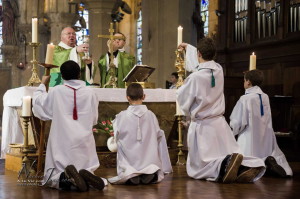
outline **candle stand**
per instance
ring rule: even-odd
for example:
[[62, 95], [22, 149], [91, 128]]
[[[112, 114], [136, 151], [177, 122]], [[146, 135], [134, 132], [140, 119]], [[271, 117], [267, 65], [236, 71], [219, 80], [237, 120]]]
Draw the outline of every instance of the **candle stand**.
[[[176, 110], [176, 114], [175, 117], [177, 118], [178, 122], [178, 144], [177, 146], [179, 151], [178, 154], [178, 159], [176, 165], [185, 165], [186, 163], [185, 156], [182, 150], [183, 146], [182, 131], [182, 120], [184, 116], [182, 115], [182, 111], [180, 110]], [[184, 65], [184, 51], [180, 49], [177, 49], [175, 52], [176, 56], [175, 67], [177, 68], [178, 76], [178, 80], [176, 86], [177, 90], [181, 85], [182, 87], [185, 72]], [[176, 108], [180, 109], [181, 108], [176, 106]]]
[[184, 51], [182, 49], [178, 49], [175, 51], [176, 57], [175, 66], [177, 69], [178, 76], [178, 80], [176, 84], [176, 88], [180, 88], [178, 87], [182, 86], [185, 73], [184, 64]]
[[178, 159], [176, 165], [184, 165], [186, 164], [185, 155], [182, 150], [182, 149], [184, 145], [183, 146], [182, 133], [182, 126], [181, 122], [183, 117], [182, 115], [176, 115], [178, 122], [178, 144], [177, 146], [179, 151], [178, 154]]
[[35, 173], [32, 169], [30, 163], [31, 165], [31, 162], [28, 157], [28, 154], [33, 151], [31, 150], [30, 149], [28, 143], [28, 129], [29, 123], [31, 116], [20, 116], [23, 118], [24, 130], [24, 142], [22, 148], [22, 152], [24, 155], [24, 157], [22, 161], [22, 167], [20, 171], [19, 170], [18, 178], [23, 174], [25, 174], [24, 178], [25, 176], [26, 180], [30, 174], [34, 174]]
[[32, 47], [33, 51], [33, 57], [31, 61], [32, 65], [32, 75], [28, 82], [27, 86], [34, 86], [32, 85], [37, 84], [41, 83], [41, 81], [39, 77], [38, 78], [37, 69], [38, 62], [37, 59], [37, 48], [39, 47], [40, 43], [35, 43], [29, 42], [29, 45]]

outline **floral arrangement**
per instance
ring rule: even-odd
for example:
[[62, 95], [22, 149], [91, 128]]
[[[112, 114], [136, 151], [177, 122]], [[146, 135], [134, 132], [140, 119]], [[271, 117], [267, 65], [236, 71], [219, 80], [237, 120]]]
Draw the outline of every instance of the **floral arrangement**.
[[109, 136], [114, 136], [113, 123], [112, 125], [111, 119], [106, 119], [108, 120], [104, 120], [100, 122], [96, 125], [95, 126], [93, 129], [93, 132], [96, 133], [105, 133], [111, 135]]

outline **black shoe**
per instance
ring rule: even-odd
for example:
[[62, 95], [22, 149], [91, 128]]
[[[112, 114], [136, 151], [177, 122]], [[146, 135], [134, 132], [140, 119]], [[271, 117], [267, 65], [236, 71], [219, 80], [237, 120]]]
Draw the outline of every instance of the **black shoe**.
[[62, 172], [59, 179], [59, 188], [63, 190], [67, 191], [71, 190], [72, 183], [71, 183], [67, 177], [66, 177], [64, 172]]
[[88, 189], [87, 185], [84, 180], [78, 172], [74, 165], [68, 165], [65, 169], [64, 174], [65, 172], [65, 175], [73, 185], [77, 187], [78, 191], [83, 192], [87, 191]]
[[257, 167], [251, 168], [247, 167], [249, 168], [243, 170], [238, 176], [236, 180], [236, 182], [241, 183], [249, 183], [253, 182], [256, 177], [264, 170], [264, 167]]
[[266, 166], [268, 171], [272, 174], [276, 176], [283, 177], [287, 177], [287, 175], [284, 169], [279, 165], [278, 164], [275, 159], [274, 157], [270, 156], [268, 156], [265, 161]]
[[225, 173], [222, 179], [222, 182], [225, 183], [231, 183], [235, 181], [237, 177], [238, 170], [240, 166], [243, 159], [243, 157], [242, 155], [237, 153], [233, 153], [228, 160], [228, 164], [226, 166]]
[[144, 184], [148, 184], [152, 183], [155, 177], [155, 174], [142, 174], [141, 177], [141, 183]]
[[84, 169], [83, 169], [79, 171], [79, 173], [88, 185], [90, 185], [95, 188], [99, 190], [103, 190], [105, 186], [104, 181], [99, 177]]
[[140, 176], [136, 176], [134, 177], [133, 177], [127, 180], [126, 183], [126, 184], [131, 185], [136, 185], [140, 184]]

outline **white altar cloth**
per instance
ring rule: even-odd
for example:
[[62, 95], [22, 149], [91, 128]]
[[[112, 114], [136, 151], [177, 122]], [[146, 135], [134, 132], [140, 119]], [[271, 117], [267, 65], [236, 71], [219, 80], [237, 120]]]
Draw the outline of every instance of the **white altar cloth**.
[[[22, 96], [31, 96], [36, 88], [37, 87], [29, 87], [25, 86], [27, 87], [22, 87], [8, 90], [3, 97], [3, 103], [2, 128], [1, 158], [5, 158], [6, 153], [8, 153], [9, 149], [9, 144], [14, 143], [23, 143], [23, 136], [19, 118], [17, 114], [17, 109], [22, 107]], [[96, 92], [99, 101], [106, 102], [127, 102], [126, 95], [126, 89], [118, 88], [93, 88], [93, 91]], [[143, 89], [146, 97], [144, 102], [176, 102], [176, 89]]]

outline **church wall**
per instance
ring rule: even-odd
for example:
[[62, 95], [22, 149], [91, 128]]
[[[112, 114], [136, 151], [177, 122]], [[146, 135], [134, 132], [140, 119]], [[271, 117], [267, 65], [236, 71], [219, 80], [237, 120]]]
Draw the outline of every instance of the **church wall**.
[[193, 13], [193, 9], [195, 2], [191, 0], [182, 1], [178, 0], [143, 0], [142, 3], [143, 23], [142, 27], [143, 47], [143, 64], [157, 68], [153, 75], [151, 75], [151, 81], [156, 83], [156, 87], [161, 88], [165, 88], [165, 81], [169, 79], [170, 74], [176, 70], [174, 65], [175, 61], [175, 51], [177, 47], [177, 28], [180, 24], [183, 28], [183, 41], [194, 44], [195, 46], [196, 36], [195, 28], [193, 27], [191, 18]]

